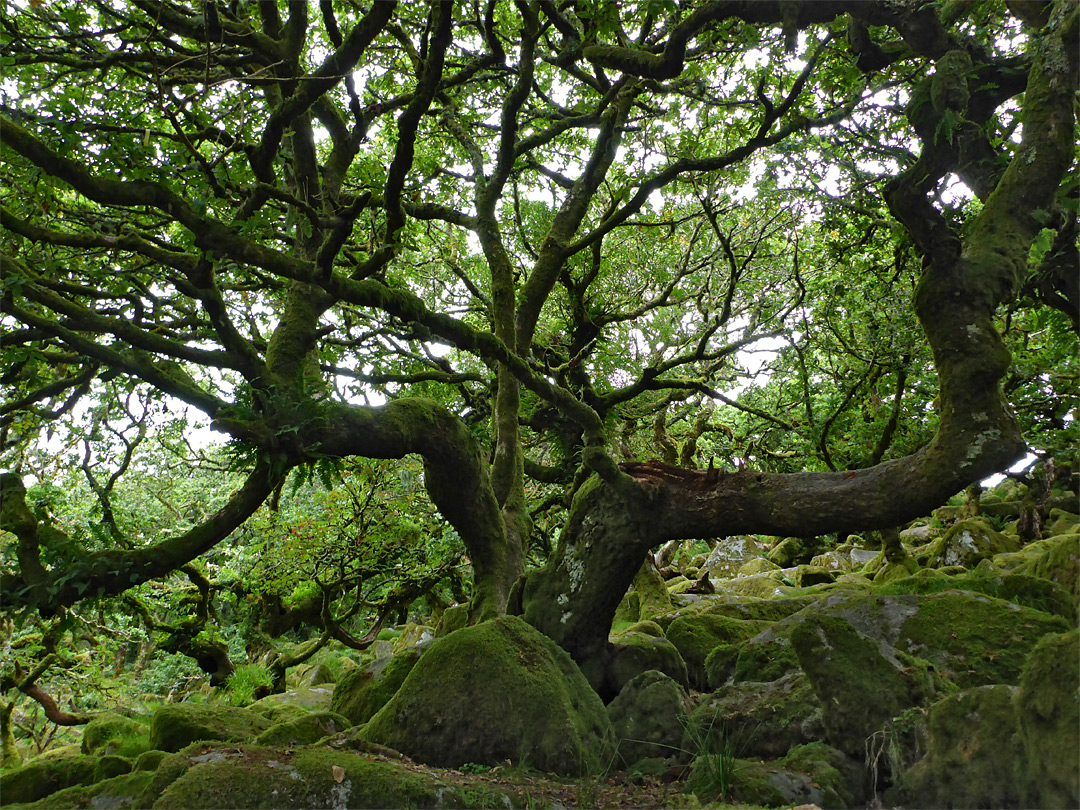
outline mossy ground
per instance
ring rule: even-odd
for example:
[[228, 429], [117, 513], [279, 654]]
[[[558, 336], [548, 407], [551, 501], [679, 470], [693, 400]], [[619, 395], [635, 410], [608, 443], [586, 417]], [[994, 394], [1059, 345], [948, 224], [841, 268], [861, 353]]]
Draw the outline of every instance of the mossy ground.
[[[692, 796], [682, 793], [683, 783], [668, 783], [661, 779], [631, 780], [623, 773], [597, 774], [573, 779], [559, 778], [527, 768], [500, 766], [489, 768], [471, 765], [460, 770], [435, 768], [404, 760], [315, 747], [287, 748], [217, 743], [194, 745], [177, 754], [167, 754], [159, 772], [141, 771], [95, 784], [60, 791], [29, 805], [4, 804], [5, 810], [98, 810], [104, 807], [212, 809], [231, 808], [382, 808], [431, 807], [550, 810], [569, 807], [640, 808], [699, 808], [703, 806]], [[707, 807], [759, 810], [755, 807], [711, 804]]]

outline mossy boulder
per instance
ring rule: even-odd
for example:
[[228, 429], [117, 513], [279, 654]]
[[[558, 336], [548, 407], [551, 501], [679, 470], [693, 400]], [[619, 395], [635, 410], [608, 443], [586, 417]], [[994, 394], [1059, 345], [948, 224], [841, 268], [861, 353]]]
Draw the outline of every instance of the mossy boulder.
[[[934, 703], [929, 709], [929, 741], [926, 755], [902, 774], [899, 784], [887, 796], [888, 802], [917, 807], [1015, 808], [1023, 806], [1016, 766], [1022, 756], [1013, 696], [1017, 688], [1005, 685], [987, 685], [966, 690]], [[1067, 806], [1034, 804], [1032, 806]]]
[[161, 750], [151, 749], [140, 754], [135, 763], [134, 768], [135, 771], [142, 771], [147, 770], [152, 771], [157, 769], [161, 762], [169, 753]]
[[767, 555], [767, 559], [782, 568], [788, 568], [803, 564], [808, 564], [812, 558], [826, 550], [825, 538], [815, 537], [800, 538], [796, 537], [787, 537], [778, 543]]
[[651, 670], [634, 677], [607, 707], [618, 745], [617, 754], [619, 764], [628, 768], [644, 758], [674, 759], [680, 762], [689, 762], [689, 757], [680, 748], [689, 709], [689, 701], [683, 686], [662, 672]]
[[781, 566], [764, 557], [754, 557], [742, 564], [736, 571], [736, 575], [740, 577], [752, 576], [781, 570]]
[[[666, 589], [670, 597], [676, 596], [682, 594], [694, 586], [694, 581], [686, 576], [682, 575], [678, 575], [666, 581]], [[640, 615], [645, 616], [647, 615], [643, 610]]]
[[702, 691], [710, 691], [718, 689], [731, 681], [738, 658], [741, 643], [730, 643], [728, 644], [720, 644], [712, 649], [706, 659], [704, 667], [704, 673], [707, 689]]
[[47, 749], [38, 756], [33, 759], [36, 761], [69, 758], [80, 755], [82, 751], [80, 742]]
[[149, 748], [175, 752], [196, 741], [204, 740], [249, 741], [272, 726], [272, 722], [257, 712], [243, 708], [197, 704], [171, 704], [162, 707], [155, 713], [151, 722]]
[[930, 576], [900, 579], [876, 593], [858, 589], [833, 589], [806, 601], [795, 602], [806, 606], [745, 641], [715, 646], [705, 661], [705, 676], [710, 689], [729, 682], [770, 681], [802, 668], [790, 644], [793, 628], [817, 615], [842, 618], [871, 641], [894, 667], [909, 667], [932, 674], [933, 689], [946, 691], [993, 683], [1016, 684], [1025, 659], [1040, 636], [1068, 631], [1073, 623], [1063, 617], [976, 592], [949, 590], [926, 594], [886, 593], [905, 590], [905, 583], [924, 586], [936, 584]]
[[313, 687], [335, 682], [336, 678], [329, 666], [324, 661], [319, 663], [303, 674], [301, 682], [304, 686]]
[[617, 633], [612, 634], [611, 641], [617, 641], [624, 633], [640, 633], [658, 638], [667, 636], [664, 630], [657, 622], [650, 620], [644, 620], [635, 622], [623, 628]]
[[450, 606], [443, 613], [435, 629], [435, 637], [441, 637], [464, 627], [468, 625], [470, 605], [466, 604]]
[[883, 594], [930, 594], [949, 590], [972, 591], [1071, 620], [1076, 612], [1075, 605], [1067, 592], [1051, 580], [1025, 574], [999, 572], [985, 559], [975, 570], [956, 574], [947, 574], [938, 569], [922, 569], [912, 576], [891, 582], [883, 587], [875, 586], [875, 592]]
[[794, 747], [775, 764], [792, 771], [804, 773], [811, 777], [812, 783], [822, 790], [822, 800], [818, 805], [824, 809], [862, 806], [868, 797], [863, 760], [854, 760], [838, 750], [820, 741], [815, 741]]
[[982, 497], [992, 496], [996, 497], [999, 502], [1004, 502], [1021, 500], [1028, 491], [1027, 486], [1020, 481], [1015, 479], [1006, 477], [1001, 481], [990, 489], [986, 491]]
[[1025, 807], [1080, 807], [1080, 631], [1074, 629], [1068, 633], [1046, 636], [1035, 646], [1024, 667], [1016, 700], [1019, 735], [1023, 748], [1021, 788]]
[[292, 752], [251, 746], [222, 750], [210, 750], [193, 761], [190, 757], [186, 768], [155, 794], [156, 784], [141, 797], [142, 804], [151, 799], [154, 810], [208, 810], [225, 807], [240, 808], [338, 807], [343, 808], [512, 806], [513, 798], [502, 791], [477, 785], [467, 792], [434, 776], [385, 761], [376, 761], [355, 753], [314, 748], [301, 748]]
[[[914, 558], [905, 555], [897, 559], [888, 559], [883, 556], [883, 562], [873, 573], [872, 580], [874, 584], [884, 584], [910, 576], [919, 571], [920, 565]], [[866, 565], [866, 571], [870, 571], [870, 565]]]
[[710, 687], [705, 664], [710, 653], [719, 645], [739, 643], [760, 633], [770, 625], [769, 621], [734, 618], [719, 612], [699, 613], [677, 617], [668, 627], [666, 633], [668, 639], [675, 645], [686, 664], [690, 685], [699, 690], [706, 690]]
[[717, 646], [706, 661], [706, 676], [713, 685], [730, 680], [737, 683], [747, 681], [769, 682], [798, 669], [798, 663], [790, 644], [790, 628], [789, 619], [774, 624], [755, 636], [743, 642]]
[[455, 767], [464, 763], [498, 764], [508, 760], [556, 773], [573, 774], [598, 771], [610, 755], [614, 734], [603, 703], [566, 652], [518, 617], [501, 617], [437, 639], [412, 669], [399, 690], [365, 727], [364, 735], [369, 741], [388, 746], [430, 765]]
[[430, 645], [424, 644], [408, 648], [395, 655], [378, 659], [362, 667], [357, 668], [345, 674], [336, 686], [329, 710], [343, 716], [356, 725], [365, 723], [392, 698], [409, 673]]
[[850, 555], [850, 550], [844, 552], [837, 549], [820, 554], [812, 558], [809, 564], [811, 567], [823, 569], [834, 572], [847, 572], [851, 570], [852, 566]]
[[667, 637], [653, 635], [647, 632], [637, 632], [627, 631], [618, 635], [611, 645], [610, 662], [608, 666], [610, 683], [616, 693], [641, 673], [651, 670], [658, 670], [672, 678], [685, 688], [689, 686], [687, 667], [677, 647]]
[[302, 687], [281, 693], [269, 695], [249, 705], [247, 709], [258, 713], [274, 723], [296, 718], [310, 711], [329, 710], [337, 684], [325, 684], [314, 687]]
[[5, 805], [34, 802], [60, 790], [74, 786], [93, 783], [98, 757], [76, 754], [69, 756], [33, 760], [17, 768], [0, 773], [0, 796]]
[[835, 582], [838, 576], [837, 570], [833, 569], [829, 569], [818, 565], [810, 565], [804, 564], [796, 567], [794, 574], [794, 581], [797, 587], [804, 588], [819, 584]]
[[797, 590], [794, 586], [785, 582], [784, 575], [793, 573], [793, 569], [773, 570], [768, 573], [739, 577], [719, 583], [717, 587], [721, 593], [766, 599], [773, 599], [786, 597], [792, 595]]
[[711, 729], [720, 728], [753, 729], [754, 733], [743, 740], [742, 755], [771, 759], [782, 756], [791, 748], [824, 738], [822, 705], [803, 672], [793, 672], [781, 678], [768, 682], [746, 682], [727, 685], [704, 697], [690, 715], [687, 723], [683, 747], [693, 751], [697, 742], [706, 738]]
[[741, 807], [788, 807], [797, 806], [826, 808], [847, 808], [850, 791], [844, 783], [839, 770], [823, 759], [810, 760], [806, 755], [796, 760], [799, 767], [815, 767], [818, 773], [812, 774], [787, 765], [786, 761], [763, 762], [759, 760], [734, 758], [714, 753], [707, 753], [695, 759], [686, 788], [709, 806], [729, 807], [723, 800], [733, 800]]
[[931, 567], [958, 565], [966, 567], [974, 567], [980, 560], [992, 558], [996, 554], [1019, 551], [1020, 545], [1016, 538], [998, 532], [986, 519], [977, 517], [958, 521], [942, 536], [934, 541], [926, 564]]
[[637, 598], [638, 610], [637, 620], [646, 620], [656, 615], [671, 612], [672, 604], [668, 587], [670, 583], [665, 582], [651, 560], [646, 560], [633, 580], [632, 589]]
[[306, 712], [303, 716], [288, 721], [276, 724], [260, 734], [255, 741], [258, 745], [271, 746], [312, 744], [325, 737], [335, 734], [353, 725], [349, 720], [337, 713], [326, 711]]
[[940, 530], [928, 523], [918, 523], [901, 530], [898, 534], [900, 541], [906, 545], [915, 546], [925, 544], [940, 534]]
[[1072, 596], [1074, 603], [1080, 603], [1080, 535], [1071, 534], [1048, 538], [1031, 543], [1016, 553], [1001, 554], [994, 557], [993, 564], [995, 569], [1011, 573], [1024, 574], [1050, 580], [1055, 583]]
[[799, 662], [823, 708], [823, 720], [827, 742], [850, 756], [862, 756], [867, 738], [884, 726], [887, 721], [905, 709], [925, 702], [929, 697], [927, 683], [905, 671], [904, 662], [884, 657], [875, 641], [862, 634], [844, 618], [834, 615], [814, 614], [799, 623], [792, 630], [791, 643]]
[[99, 757], [95, 767], [93, 781], [98, 782], [129, 773], [133, 770], [134, 762], [130, 759], [126, 757], [115, 755], [104, 755]]
[[750, 535], [742, 535], [726, 538], [710, 551], [703, 564], [703, 568], [708, 571], [711, 577], [715, 579], [726, 579], [735, 576], [742, 565], [754, 559], [759, 559], [768, 553], [768, 547], [754, 536]]
[[1052, 509], [1044, 523], [1043, 533], [1045, 537], [1051, 537], [1069, 535], [1074, 535], [1080, 533], [1080, 515], [1061, 509]]
[[682, 606], [677, 610], [670, 613], [654, 617], [654, 621], [666, 630], [677, 618], [707, 613], [740, 619], [759, 620], [774, 622], [788, 617], [816, 601], [813, 597], [798, 596], [787, 598], [765, 598], [735, 594], [719, 593], [698, 597], [693, 603]]
[[132, 810], [149, 810], [167, 787], [195, 763], [196, 756], [201, 756], [210, 752], [209, 756], [213, 757], [214, 743], [207, 743], [197, 748], [199, 754], [185, 752], [181, 753], [166, 753], [158, 762], [156, 767], [150, 772], [152, 776], [142, 792], [132, 803]]
[[137, 755], [148, 748], [149, 729], [146, 723], [118, 714], [106, 714], [93, 719], [84, 728], [81, 743], [82, 754], [99, 754], [119, 752], [130, 755]]
[[[790, 806], [818, 807], [824, 810], [840, 810], [855, 806], [856, 792], [848, 782], [846, 773], [850, 771], [849, 763], [842, 753], [821, 743], [813, 743], [794, 749], [788, 756], [771, 762], [737, 758], [731, 764], [731, 784], [729, 795], [742, 806], [748, 805], [765, 807]], [[710, 780], [711, 772], [716, 767], [701, 767], [709, 763], [706, 757], [697, 760], [688, 785], [702, 799], [707, 801], [718, 798], [715, 790], [702, 789]]]
[[897, 649], [928, 661], [938, 673], [962, 689], [987, 684], [1016, 684], [1028, 655], [1043, 635], [1068, 631], [1073, 624], [1061, 617], [981, 594], [961, 591], [944, 591], [919, 598], [914, 605], [915, 609], [898, 628]]
[[392, 641], [393, 654], [397, 654], [419, 644], [423, 644], [432, 640], [436, 635], [433, 627], [409, 622], [396, 628], [399, 633]]
[[[923, 595], [847, 592], [825, 596], [742, 646], [781, 646], [796, 625], [818, 615], [843, 618], [861, 634], [873, 641], [887, 658], [898, 666], [909, 666], [898, 659], [898, 652], [932, 667], [938, 688], [962, 688], [995, 683], [1017, 684], [1022, 666], [1033, 646], [1044, 634], [1065, 632], [1072, 626], [1066, 619], [979, 593], [957, 590], [947, 590]], [[888, 585], [885, 590], [897, 589], [910, 578]]]
[[[132, 804], [144, 791], [153, 778], [153, 774], [146, 771], [129, 773], [96, 781], [91, 784], [78, 785], [59, 790], [30, 804], [20, 805], [21, 810], [106, 810], [126, 807]], [[4, 808], [10, 807], [4, 795]]]

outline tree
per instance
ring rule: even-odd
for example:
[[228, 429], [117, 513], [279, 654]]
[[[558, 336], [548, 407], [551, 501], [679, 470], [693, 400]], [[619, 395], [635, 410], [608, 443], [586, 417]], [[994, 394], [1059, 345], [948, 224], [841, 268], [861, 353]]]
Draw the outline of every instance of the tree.
[[[998, 330], [998, 311], [1027, 286], [1030, 302], [1076, 320], [1077, 296], [1069, 265], [1075, 247], [1074, 111], [1079, 10], [1071, 2], [943, 3], [788, 2], [506, 3], [201, 3], [42, 3], [4, 13], [3, 174], [4, 447], [12, 458], [54, 419], [78, 425], [87, 403], [135, 394], [166, 407], [178, 400], [203, 412], [249, 461], [245, 480], [219, 511], [169, 539], [73, 551], [61, 571], [40, 517], [26, 507], [18, 474], [3, 476], [3, 527], [18, 540], [1, 582], [10, 602], [52, 612], [88, 596], [114, 594], [180, 568], [215, 546], [255, 512], [295, 468], [342, 459], [422, 457], [426, 493], [463, 540], [474, 569], [473, 619], [515, 610], [570, 651], [602, 689], [610, 618], [649, 549], [668, 540], [742, 533], [800, 534], [896, 526], [1020, 457], [1026, 446], [1000, 386], [1011, 359]], [[787, 339], [801, 390], [774, 399], [790, 414], [726, 393], [744, 350], [767, 335]], [[727, 466], [705, 465], [698, 439], [719, 450], [737, 422], [802, 434], [820, 460], [796, 472], [763, 441]], [[568, 511], [544, 567], [523, 573], [546, 485]], [[896, 405], [865, 438], [839, 453], [832, 443], [855, 408], [875, 399]], [[935, 427], [903, 410], [908, 384], [931, 381], [924, 345], [939, 381]], [[913, 308], [924, 337], [914, 342], [899, 306], [916, 276]], [[652, 443], [669, 462], [616, 461], [615, 440], [626, 456]], [[973, 197], [960, 206], [941, 195], [958, 177]], [[1032, 244], [1048, 229], [1054, 246], [1029, 267]]]

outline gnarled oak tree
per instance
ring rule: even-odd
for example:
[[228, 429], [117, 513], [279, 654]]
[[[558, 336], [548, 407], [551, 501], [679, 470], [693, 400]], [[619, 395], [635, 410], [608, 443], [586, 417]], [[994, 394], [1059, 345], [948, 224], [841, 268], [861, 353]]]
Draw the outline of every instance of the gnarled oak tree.
[[[858, 0], [665, 2], [232, 2], [62, 0], [3, 11], [3, 200], [4, 448], [13, 453], [50, 419], [79, 419], [79, 400], [138, 390], [200, 410], [251, 458], [247, 479], [218, 513], [182, 534], [145, 546], [116, 546], [65, 556], [25, 502], [19, 475], [4, 475], [2, 527], [17, 537], [17, 565], [2, 573], [5, 599], [51, 610], [171, 573], [213, 547], [256, 511], [293, 468], [325, 458], [423, 456], [426, 492], [464, 540], [475, 572], [474, 618], [515, 610], [570, 651], [602, 689], [607, 635], [615, 608], [651, 548], [671, 539], [762, 533], [799, 535], [899, 525], [1021, 456], [1026, 446], [1000, 389], [1010, 358], [994, 317], [1029, 282], [1029, 249], [1045, 228], [1059, 236], [1041, 266], [1036, 297], [1076, 318], [1075, 216], [1061, 200], [1071, 193], [1080, 9], [1073, 2], [939, 3]], [[823, 268], [856, 287], [875, 271], [853, 251], [828, 252], [838, 221], [865, 248], [896, 255], [896, 273], [875, 275], [883, 299], [906, 299], [905, 278], [918, 275], [913, 304], [939, 380], [936, 429], [923, 445], [897, 449], [901, 404], [921, 346], [897, 344], [895, 365], [867, 360], [897, 405], [863, 466], [841, 470], [828, 453], [827, 432], [859, 393], [859, 381], [817, 433], [826, 472], [770, 472], [697, 462], [697, 441], [720, 428], [716, 409], [737, 409], [771, 430], [797, 430], [801, 405], [774, 413], [724, 391], [739, 353], [767, 335], [794, 342], [798, 329], [836, 328], [807, 318], [812, 276]], [[568, 516], [545, 566], [522, 574], [537, 515], [531, 481], [561, 488]], [[958, 178], [973, 196], [963, 205], [942, 203], [941, 191]], [[631, 459], [650, 440], [665, 462]], [[682, 459], [667, 429], [681, 419]], [[835, 335], [858, 358], [858, 338]]]

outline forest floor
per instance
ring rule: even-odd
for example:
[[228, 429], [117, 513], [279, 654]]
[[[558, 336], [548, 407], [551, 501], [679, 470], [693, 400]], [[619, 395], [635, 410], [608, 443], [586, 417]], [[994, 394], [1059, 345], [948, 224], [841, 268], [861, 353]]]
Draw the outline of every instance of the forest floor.
[[[552, 775], [515, 766], [501, 766], [475, 773], [431, 767], [407, 760], [395, 760], [394, 764], [453, 785], [465, 796], [472, 790], [482, 787], [509, 794], [516, 805], [538, 810], [560, 810], [578, 807], [582, 810], [622, 809], [705, 808], [712, 810], [758, 810], [756, 805], [713, 803], [703, 805], [692, 794], [684, 792], [684, 781], [666, 781], [654, 778], [630, 779], [625, 773], [615, 773], [605, 776], [577, 778], [560, 778]], [[806, 805], [794, 810], [819, 810], [813, 805]]]

